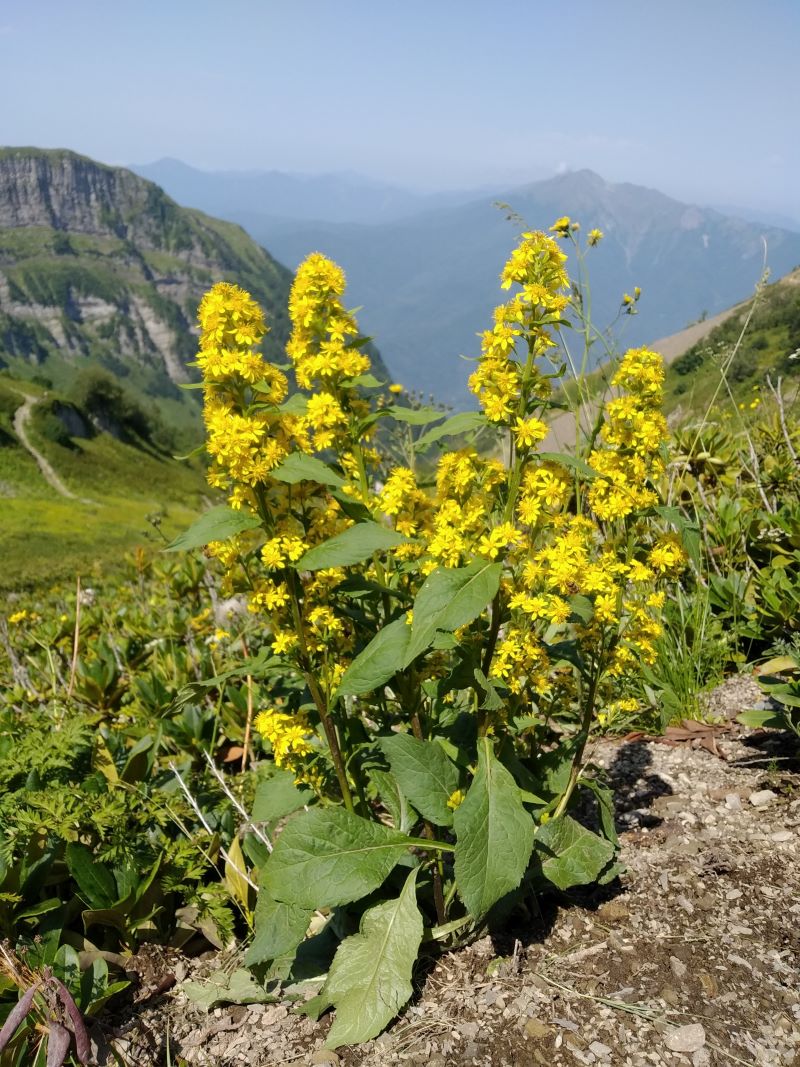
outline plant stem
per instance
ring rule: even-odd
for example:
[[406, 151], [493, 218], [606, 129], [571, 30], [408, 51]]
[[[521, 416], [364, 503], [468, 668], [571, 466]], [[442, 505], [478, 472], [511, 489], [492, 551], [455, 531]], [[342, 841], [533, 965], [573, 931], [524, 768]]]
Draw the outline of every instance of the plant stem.
[[292, 571], [287, 571], [287, 578], [290, 594], [293, 618], [300, 643], [303, 661], [301, 665], [304, 677], [311, 693], [322, 723], [345, 807], [348, 812], [353, 813], [354, 807], [346, 770], [339, 743], [336, 728], [316, 679], [310, 669], [310, 660], [297, 589], [297, 575]]
[[598, 683], [602, 672], [599, 666], [591, 677], [581, 723], [578, 744], [573, 759], [568, 783], [559, 803], [553, 814], [554, 819], [564, 814], [573, 793], [578, 783], [582, 769], [583, 756], [590, 734]]

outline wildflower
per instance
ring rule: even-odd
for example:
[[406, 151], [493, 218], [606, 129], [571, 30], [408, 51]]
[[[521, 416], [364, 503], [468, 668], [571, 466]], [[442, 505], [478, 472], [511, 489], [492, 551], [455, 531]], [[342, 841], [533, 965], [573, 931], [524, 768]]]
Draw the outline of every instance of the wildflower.
[[261, 712], [255, 717], [254, 724], [259, 733], [271, 744], [275, 766], [293, 768], [303, 757], [313, 753], [313, 748], [308, 739], [309, 728], [305, 720], [300, 716], [293, 716], [270, 708]]
[[404, 390], [404, 386], [399, 383], [393, 383], [389, 385], [389, 392], [395, 395], [403, 394]]
[[549, 228], [549, 232], [554, 233], [559, 236], [567, 236], [572, 225], [569, 216], [562, 216], [556, 220], [554, 224]]
[[446, 803], [449, 808], [454, 811], [458, 808], [466, 797], [466, 793], [461, 789], [457, 789], [447, 799]]
[[8, 619], [9, 624], [16, 626], [28, 619], [29, 615], [28, 611], [23, 609], [10, 615]]
[[604, 235], [600, 229], [594, 228], [588, 232], [587, 239], [588, 244], [593, 247], [597, 245], [603, 239]]

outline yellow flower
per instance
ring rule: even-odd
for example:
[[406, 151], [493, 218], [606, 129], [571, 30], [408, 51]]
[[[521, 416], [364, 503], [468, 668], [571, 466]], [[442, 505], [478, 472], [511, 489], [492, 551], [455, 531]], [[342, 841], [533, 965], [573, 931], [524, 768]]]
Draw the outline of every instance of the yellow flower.
[[558, 235], [559, 236], [565, 236], [568, 234], [572, 224], [569, 216], [562, 216], [556, 220], [554, 224], [549, 229], [549, 231]]
[[603, 239], [604, 235], [602, 231], [596, 228], [590, 230], [587, 236], [587, 241], [590, 246], [595, 246]]
[[466, 793], [460, 789], [456, 789], [449, 797], [446, 803], [449, 808], [454, 811], [458, 808], [466, 797]]
[[28, 619], [29, 615], [28, 611], [23, 609], [10, 615], [8, 619], [9, 624], [14, 625], [19, 625], [27, 619]]
[[526, 419], [517, 418], [515, 426], [513, 430], [516, 442], [518, 448], [528, 448], [543, 440], [548, 435], [548, 426], [541, 420], [534, 417], [530, 417]]
[[404, 392], [404, 386], [399, 383], [392, 383], [389, 387], [389, 392], [395, 395], [398, 395]]

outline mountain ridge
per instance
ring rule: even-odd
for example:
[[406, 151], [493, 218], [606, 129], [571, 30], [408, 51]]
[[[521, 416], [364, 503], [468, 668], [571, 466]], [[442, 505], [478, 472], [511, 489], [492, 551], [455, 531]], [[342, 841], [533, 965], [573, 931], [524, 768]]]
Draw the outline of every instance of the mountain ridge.
[[338, 261], [348, 275], [348, 299], [361, 307], [359, 317], [364, 329], [372, 335], [397, 378], [412, 387], [459, 406], [473, 402], [466, 389], [467, 370], [458, 358], [478, 356], [478, 334], [490, 322], [492, 310], [502, 297], [497, 276], [518, 238], [519, 227], [510, 224], [495, 204], [505, 201], [532, 229], [546, 229], [564, 213], [581, 222], [584, 231], [597, 227], [606, 235], [598, 247], [590, 250], [588, 263], [596, 325], [603, 329], [617, 316], [623, 294], [638, 286], [644, 291], [635, 316], [622, 319], [620, 343], [627, 345], [643, 344], [674, 333], [704, 314], [712, 315], [749, 296], [763, 273], [765, 236], [773, 275], [782, 275], [800, 263], [800, 234], [720, 214], [712, 209], [683, 203], [657, 190], [629, 183], [613, 183], [584, 168], [448, 206], [432, 206], [412, 217], [380, 223], [281, 218], [265, 203], [260, 212], [243, 203], [229, 215], [291, 268], [312, 250], [319, 249]]

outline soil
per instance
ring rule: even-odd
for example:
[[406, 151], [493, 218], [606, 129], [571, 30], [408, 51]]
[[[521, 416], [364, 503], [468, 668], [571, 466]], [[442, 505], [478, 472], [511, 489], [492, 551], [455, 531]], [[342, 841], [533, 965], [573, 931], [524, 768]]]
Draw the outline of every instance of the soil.
[[607, 767], [615, 793], [625, 875], [600, 894], [572, 894], [544, 902], [537, 922], [444, 956], [420, 982], [414, 1001], [380, 1039], [333, 1053], [322, 1049], [330, 1019], [313, 1022], [282, 1003], [223, 1007], [204, 1013], [182, 993], [181, 982], [220, 966], [220, 960], [190, 961], [163, 949], [144, 954], [138, 965], [143, 972], [138, 1008], [104, 1032], [128, 1065], [259, 1065], [341, 1064], [346, 1067], [493, 1065], [497, 1067], [603, 1067], [722, 1067], [729, 1064], [800, 1067], [800, 752], [790, 736], [772, 731], [744, 731], [730, 720], [761, 697], [752, 680], [741, 676], [713, 693], [707, 711], [718, 727], [712, 745], [678, 732], [671, 743], [637, 737], [599, 744], [594, 758]]

